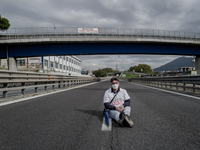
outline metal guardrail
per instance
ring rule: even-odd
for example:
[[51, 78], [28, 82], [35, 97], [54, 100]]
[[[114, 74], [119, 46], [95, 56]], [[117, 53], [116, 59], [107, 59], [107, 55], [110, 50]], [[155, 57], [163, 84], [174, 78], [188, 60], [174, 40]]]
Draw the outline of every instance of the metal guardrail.
[[48, 86], [52, 86], [53, 91], [54, 90], [56, 85], [57, 85], [59, 89], [62, 84], [65, 89], [66, 86], [69, 87], [87, 83], [99, 81], [101, 79], [99, 79], [95, 77], [86, 77], [74, 76], [70, 76], [58, 74], [41, 73], [27, 72], [18, 72], [4, 71], [0, 71], [0, 91], [4, 92], [3, 93], [3, 98], [7, 98], [7, 92], [13, 90], [21, 90], [21, 94], [24, 94], [26, 88], [34, 88], [36, 93], [38, 92], [38, 87], [44, 87], [46, 92]]
[[49, 38], [139, 38], [146, 39], [146, 38], [150, 40], [153, 39], [160, 39], [186, 41], [200, 41], [200, 33], [196, 32], [175, 31], [163, 30], [143, 29], [123, 28], [98, 28], [98, 34], [79, 34], [78, 32], [78, 28], [76, 27], [55, 27], [57, 28], [51, 27], [40, 27], [36, 28], [8, 28], [10, 29], [3, 32], [0, 32], [0, 40], [19, 39], [28, 39]]
[[200, 90], [200, 76], [198, 75], [191, 76], [191, 75], [189, 76], [182, 76], [164, 77], [153, 77], [135, 78], [131, 78], [127, 80], [130, 82], [137, 82], [142, 83], [153, 86], [164, 88], [168, 88], [177, 90], [181, 90], [185, 91], [190, 89], [191, 91], [195, 93], [198, 90]]

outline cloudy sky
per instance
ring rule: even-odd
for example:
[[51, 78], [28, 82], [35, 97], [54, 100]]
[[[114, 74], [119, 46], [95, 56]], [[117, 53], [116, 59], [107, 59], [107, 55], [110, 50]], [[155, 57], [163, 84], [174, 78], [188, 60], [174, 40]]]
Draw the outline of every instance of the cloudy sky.
[[[0, 0], [0, 15], [10, 20], [11, 28], [20, 27], [54, 27], [54, 22], [56, 27], [102, 27], [123, 28], [146, 29], [172, 30], [181, 31], [185, 31], [200, 32], [200, 8], [199, 10], [200, 0], [31, 0]], [[80, 55], [76, 57], [82, 58], [82, 68], [90, 70], [94, 70], [106, 67], [116, 69], [116, 63], [118, 63], [119, 70], [125, 70], [132, 66], [142, 63], [148, 64], [153, 68], [158, 67], [176, 58], [182, 56], [164, 55], [100, 55], [80, 56]]]

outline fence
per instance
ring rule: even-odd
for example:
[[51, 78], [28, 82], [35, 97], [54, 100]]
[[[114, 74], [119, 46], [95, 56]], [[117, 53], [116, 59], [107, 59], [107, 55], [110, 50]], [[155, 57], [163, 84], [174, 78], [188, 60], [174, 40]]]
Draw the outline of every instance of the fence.
[[200, 88], [200, 76], [198, 75], [191, 76], [191, 75], [189, 76], [183, 76], [165, 77], [153, 77], [135, 78], [131, 78], [127, 80], [130, 82], [136, 82], [145, 84], [149, 85], [163, 88], [167, 88], [177, 90], [181, 90], [185, 92], [199, 92]]
[[200, 33], [196, 32], [175, 31], [165, 30], [142, 29], [124, 28], [98, 28], [98, 34], [93, 34], [89, 33], [89, 34], [82, 33], [78, 33], [78, 28], [76, 27], [55, 27], [57, 28], [51, 27], [40, 27], [36, 28], [9, 28], [11, 29], [5, 31], [0, 34], [0, 38], [1, 40], [8, 39], [23, 39], [54, 38], [89, 38], [106, 38], [104, 37], [111, 38], [148, 38], [149, 40], [154, 39], [179, 40], [196, 41], [200, 41]]
[[3, 93], [3, 98], [7, 98], [7, 92], [13, 90], [21, 90], [21, 94], [24, 94], [25, 90], [26, 89], [30, 88], [34, 88], [36, 93], [37, 93], [38, 89], [38, 87], [44, 87], [45, 91], [47, 91], [47, 87], [50, 86], [52, 86], [52, 88], [54, 91], [56, 84], [60, 89], [61, 85], [65, 88], [66, 87], [74, 86], [98, 81], [101, 80], [95, 77], [87, 77], [73, 76], [69, 76], [61, 74], [52, 74], [44, 73], [24, 72], [18, 72], [4, 71], [0, 71], [0, 91], [4, 92]]

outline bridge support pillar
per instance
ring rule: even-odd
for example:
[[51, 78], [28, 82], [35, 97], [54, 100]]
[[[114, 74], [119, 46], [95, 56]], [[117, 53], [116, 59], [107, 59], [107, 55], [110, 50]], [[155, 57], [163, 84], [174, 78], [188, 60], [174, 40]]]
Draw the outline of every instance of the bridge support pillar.
[[195, 71], [196, 69], [198, 76], [200, 73], [200, 56], [196, 56], [195, 61]]
[[9, 61], [8, 66], [8, 70], [15, 71], [17, 71], [17, 62], [16, 58], [8, 58], [8, 63]]

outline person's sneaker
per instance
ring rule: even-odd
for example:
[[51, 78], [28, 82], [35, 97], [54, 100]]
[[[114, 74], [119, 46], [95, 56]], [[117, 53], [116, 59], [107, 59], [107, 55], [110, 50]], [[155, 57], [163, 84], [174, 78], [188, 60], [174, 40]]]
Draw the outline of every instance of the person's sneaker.
[[128, 127], [133, 127], [134, 123], [133, 122], [127, 114], [124, 116], [125, 125], [130, 126]]
[[123, 127], [124, 126], [122, 121], [120, 119], [117, 121], [118, 125], [119, 125]]
[[120, 112], [119, 119], [117, 122], [120, 126], [124, 126], [123, 123], [125, 118], [125, 114], [122, 112], [121, 114]]

